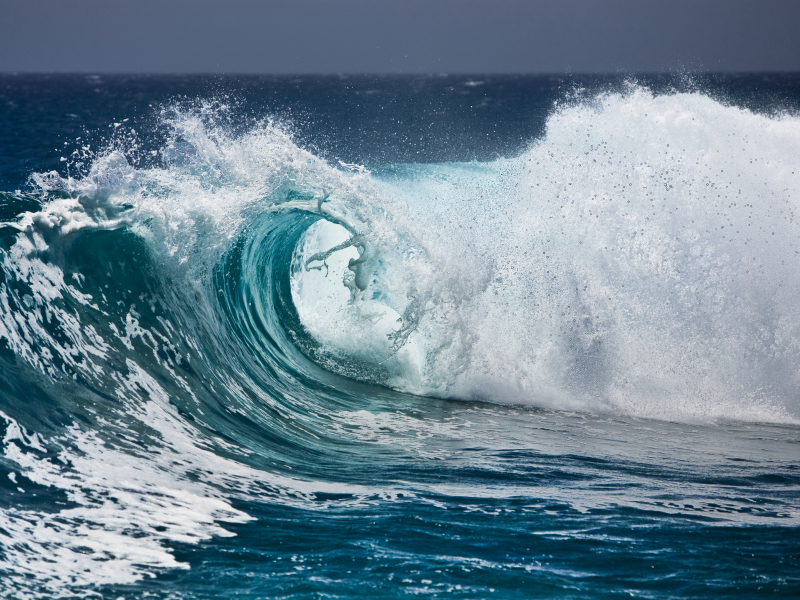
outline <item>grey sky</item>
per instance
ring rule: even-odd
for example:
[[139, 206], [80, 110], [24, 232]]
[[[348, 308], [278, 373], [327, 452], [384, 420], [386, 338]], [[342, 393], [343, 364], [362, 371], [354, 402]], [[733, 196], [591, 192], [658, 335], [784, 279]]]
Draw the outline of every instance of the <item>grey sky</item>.
[[800, 0], [683, 0], [390, 0], [0, 0], [0, 72], [261, 73], [542, 73], [653, 72], [671, 70], [742, 71], [800, 71]]

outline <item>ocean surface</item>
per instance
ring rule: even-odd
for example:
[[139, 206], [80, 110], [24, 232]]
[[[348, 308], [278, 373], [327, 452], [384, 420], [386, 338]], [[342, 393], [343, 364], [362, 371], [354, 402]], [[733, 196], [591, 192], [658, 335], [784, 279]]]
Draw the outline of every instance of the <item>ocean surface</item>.
[[2, 75], [0, 79], [0, 597], [12, 599], [77, 598], [227, 599], [238, 598], [798, 598], [800, 589], [800, 75], [545, 77], [161, 77]]

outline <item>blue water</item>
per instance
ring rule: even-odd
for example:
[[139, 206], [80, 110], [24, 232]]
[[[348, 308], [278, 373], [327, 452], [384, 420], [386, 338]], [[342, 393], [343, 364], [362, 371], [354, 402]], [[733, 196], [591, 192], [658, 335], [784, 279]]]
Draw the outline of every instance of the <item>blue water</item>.
[[797, 597], [800, 593], [800, 236], [800, 77], [751, 75], [701, 77], [389, 77], [271, 78], [0, 76], [0, 595], [9, 598], [614, 598]]

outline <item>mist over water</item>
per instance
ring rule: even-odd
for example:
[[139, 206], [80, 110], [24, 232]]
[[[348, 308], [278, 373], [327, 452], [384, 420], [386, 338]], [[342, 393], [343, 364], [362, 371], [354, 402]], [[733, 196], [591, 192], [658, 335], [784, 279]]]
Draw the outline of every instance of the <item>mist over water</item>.
[[[0, 506], [0, 591], [10, 597], [126, 596], [198, 597], [331, 594], [357, 598], [368, 587], [377, 598], [419, 593], [477, 597], [554, 597], [613, 596], [629, 588], [653, 597], [754, 594], [759, 582], [782, 594], [796, 592], [800, 391], [799, 269], [800, 119], [790, 109], [757, 111], [697, 89], [677, 90], [613, 81], [596, 89], [576, 87], [544, 102], [541, 131], [489, 160], [376, 160], [355, 161], [303, 141], [303, 132], [267, 115], [237, 119], [242, 102], [224, 98], [173, 101], [150, 107], [155, 137], [124, 117], [111, 121], [105, 143], [67, 142], [55, 170], [32, 170], [24, 190], [3, 193], [0, 232], [0, 404], [3, 502]], [[436, 94], [440, 114], [463, 101], [508, 104], [523, 84], [469, 79], [414, 84]], [[404, 96], [385, 82], [376, 93], [399, 103]], [[751, 549], [751, 568], [743, 570], [739, 549]], [[418, 119], [410, 109], [389, 121]]]

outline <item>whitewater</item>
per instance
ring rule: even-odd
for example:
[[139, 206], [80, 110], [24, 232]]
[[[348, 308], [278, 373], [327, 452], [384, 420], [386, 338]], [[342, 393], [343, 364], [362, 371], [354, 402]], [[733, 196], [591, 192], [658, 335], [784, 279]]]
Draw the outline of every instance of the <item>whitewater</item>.
[[[543, 130], [509, 153], [479, 160], [354, 160], [322, 151], [287, 120], [265, 114], [239, 119], [237, 102], [220, 96], [149, 103], [146, 119], [160, 134], [150, 138], [124, 117], [106, 122], [104, 137], [64, 142], [54, 168], [27, 172], [25, 185], [2, 192], [0, 234], [0, 594], [8, 598], [137, 597], [178, 598], [269, 597], [677, 597], [792, 596], [799, 591], [800, 449], [800, 229], [800, 119], [790, 107], [760, 112], [695, 88], [661, 90], [630, 82], [561, 91], [543, 112]], [[489, 100], [504, 94], [501, 83], [448, 78], [441, 83]], [[403, 82], [379, 82], [384, 95], [398, 94]], [[332, 80], [324, 94], [348, 87]]]

